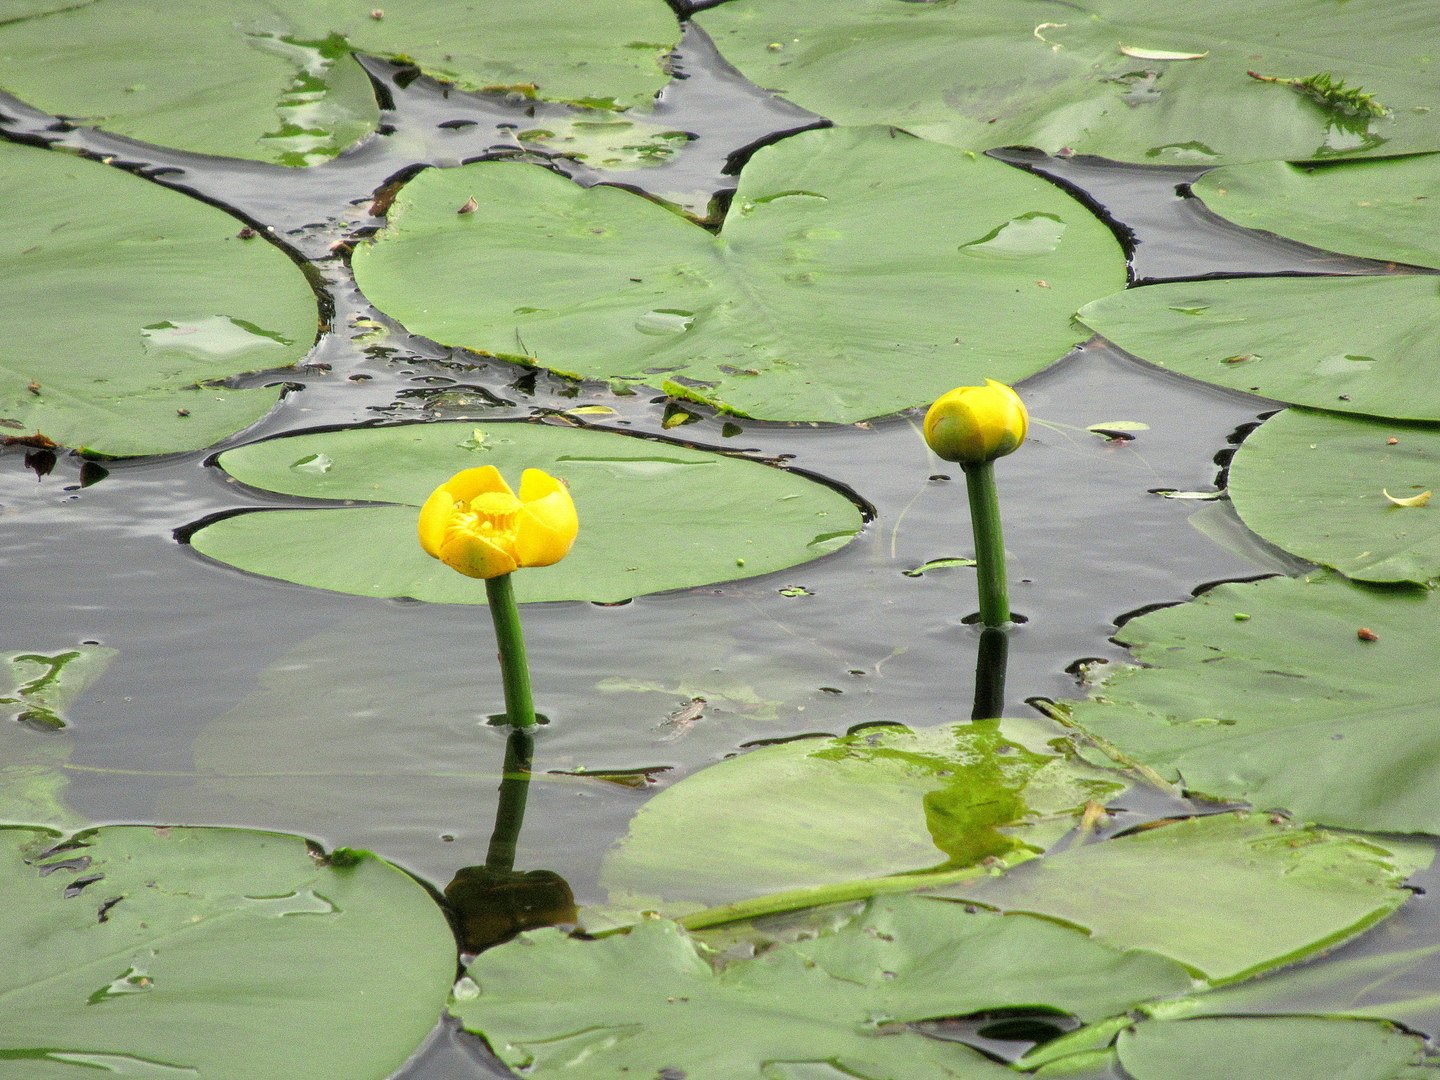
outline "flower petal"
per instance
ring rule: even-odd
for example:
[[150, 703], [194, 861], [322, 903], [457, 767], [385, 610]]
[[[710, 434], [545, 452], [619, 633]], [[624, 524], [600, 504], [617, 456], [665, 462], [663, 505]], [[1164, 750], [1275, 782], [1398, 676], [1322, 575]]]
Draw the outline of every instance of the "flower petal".
[[441, 486], [431, 493], [421, 509], [418, 521], [418, 530], [419, 542], [426, 553], [435, 558], [440, 558], [440, 552], [447, 528], [454, 510], [455, 501], [446, 486]]
[[469, 577], [487, 579], [507, 574], [517, 568], [517, 561], [507, 552], [470, 529], [461, 527], [449, 529], [440, 548], [439, 558], [455, 570]]
[[468, 502], [483, 494], [498, 492], [513, 496], [513, 492], [497, 468], [491, 465], [467, 469], [456, 474], [442, 485], [442, 489], [448, 492], [454, 500]]
[[578, 516], [570, 493], [563, 483], [540, 470], [528, 468], [522, 476], [521, 487], [522, 508], [518, 517], [515, 544], [516, 555], [520, 566], [548, 566], [560, 561], [570, 550], [578, 533]]

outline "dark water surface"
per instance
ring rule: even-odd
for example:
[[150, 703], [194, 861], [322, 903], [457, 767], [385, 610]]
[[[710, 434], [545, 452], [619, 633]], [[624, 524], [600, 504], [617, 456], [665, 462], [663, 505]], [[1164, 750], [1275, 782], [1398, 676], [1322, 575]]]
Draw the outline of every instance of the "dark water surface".
[[[460, 869], [485, 862], [504, 735], [483, 721], [504, 709], [485, 609], [367, 600], [269, 581], [210, 563], [176, 540], [177, 531], [215, 512], [291, 501], [238, 487], [200, 454], [105, 464], [105, 475], [64, 455], [42, 476], [17, 448], [0, 451], [0, 651], [50, 649], [95, 640], [120, 652], [114, 665], [73, 709], [70, 804], [95, 820], [235, 824], [279, 829], [377, 851], [442, 889]], [[832, 557], [775, 575], [604, 607], [574, 603], [527, 607], [525, 618], [539, 708], [552, 722], [538, 735], [533, 786], [516, 867], [560, 872], [581, 903], [603, 901], [599, 861], [649, 793], [750, 743], [887, 721], [925, 727], [969, 717], [978, 634], [962, 620], [974, 607], [972, 572], [956, 568], [908, 578], [902, 571], [971, 550], [963, 484], [926, 450], [914, 415], [841, 429], [735, 422], [704, 415], [668, 436], [788, 462], [854, 492], [876, 515], [859, 539]], [[1297, 568], [1245, 531], [1224, 502], [1166, 499], [1155, 490], [1209, 491], [1238, 436], [1273, 404], [1170, 376], [1094, 341], [1021, 386], [1035, 422], [1025, 450], [999, 463], [1014, 609], [1029, 618], [1011, 637], [1006, 711], [1025, 715], [1028, 699], [1079, 695], [1074, 663], [1125, 659], [1110, 637], [1127, 612], [1184, 600], [1204, 584]], [[618, 410], [603, 425], [659, 434], [665, 405], [646, 395], [628, 397], [456, 353], [395, 329], [381, 341], [356, 344], [355, 318], [374, 318], [332, 244], [384, 223], [367, 212], [374, 191], [420, 162], [443, 166], [516, 150], [507, 125], [534, 126], [525, 104], [450, 92], [423, 78], [401, 86], [393, 65], [366, 62], [389, 100], [385, 133], [320, 168], [297, 170], [169, 152], [65, 126], [0, 96], [4, 132], [108, 157], [234, 211], [313, 264], [335, 325], [303, 367], [281, 376], [295, 388], [269, 418], [226, 445], [327, 425], [437, 418], [520, 418], [595, 402]], [[1132, 248], [1137, 283], [1211, 275], [1372, 272], [1375, 266], [1229, 226], [1180, 193], [1197, 171], [1141, 168], [1015, 152], [997, 155], [1063, 183], [1103, 210]], [[700, 211], [729, 186], [745, 148], [822, 121], [756, 90], [718, 59], [702, 33], [690, 28], [653, 119], [696, 135], [672, 165], [621, 174], [569, 173], [639, 187]], [[507, 1075], [474, 1039], [445, 1024], [403, 1075], [413, 1080]], [[1382, 953], [1440, 940], [1432, 909], [1421, 899], [1345, 951]], [[703, 687], [705, 715], [680, 735], [664, 721]], [[1083, 429], [1117, 419], [1148, 424], [1133, 440], [1108, 442]], [[630, 785], [579, 774], [598, 772], [630, 772]]]

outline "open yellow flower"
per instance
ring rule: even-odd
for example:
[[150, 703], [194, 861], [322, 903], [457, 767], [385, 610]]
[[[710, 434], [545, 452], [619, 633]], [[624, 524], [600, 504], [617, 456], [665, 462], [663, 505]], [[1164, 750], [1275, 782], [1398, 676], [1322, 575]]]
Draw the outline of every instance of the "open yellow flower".
[[578, 533], [578, 517], [569, 491], [561, 481], [537, 468], [523, 471], [518, 498], [493, 465], [464, 470], [436, 489], [421, 508], [418, 525], [419, 542], [426, 552], [461, 573], [474, 578], [492, 579], [522, 567], [546, 566], [560, 561], [569, 551]]
[[1018, 394], [1007, 385], [987, 378], [985, 386], [965, 386], [948, 392], [935, 401], [924, 418], [923, 429], [926, 442], [937, 455], [946, 460], [967, 465], [980, 464], [1011, 453], [1024, 441], [1028, 430], [1028, 413]]

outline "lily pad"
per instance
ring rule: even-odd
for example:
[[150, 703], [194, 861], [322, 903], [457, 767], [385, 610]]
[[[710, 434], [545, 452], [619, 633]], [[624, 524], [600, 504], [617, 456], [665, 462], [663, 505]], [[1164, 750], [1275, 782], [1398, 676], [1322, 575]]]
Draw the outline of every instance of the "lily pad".
[[[1209, 164], [1403, 153], [1440, 148], [1440, 79], [1427, 52], [1435, 18], [1429, 0], [1358, 0], [1316, 12], [1281, 0], [1196, 0], [1157, 17], [1149, 0], [1084, 0], [1062, 4], [1001, 0], [986, 5], [869, 0], [818, 6], [805, 0], [734, 0], [695, 16], [726, 58], [754, 82], [840, 124], [893, 123], [923, 137], [975, 150], [1011, 145], [1033, 146], [1050, 153], [1065, 150], [1143, 164]], [[1250, 73], [1283, 80], [1329, 75], [1371, 97], [1313, 91], [1251, 77]]]
[[454, 971], [454, 941], [444, 917], [420, 884], [369, 853], [343, 852], [320, 858], [298, 837], [246, 831], [128, 826], [95, 829], [70, 837], [34, 828], [0, 828], [0, 884], [7, 901], [0, 911], [0, 944], [7, 959], [0, 981], [6, 1007], [0, 1050], [7, 1078], [35, 1080], [92, 1071], [158, 1078], [283, 1076], [293, 1078], [390, 1077], [433, 1028]]
[[1193, 184], [1192, 189], [1214, 213], [1247, 228], [1262, 229], [1330, 251], [1372, 259], [1438, 268], [1440, 263], [1440, 155], [1419, 155], [1405, 158], [1350, 162], [1310, 167], [1270, 161], [1210, 171]]
[[668, 920], [645, 921], [626, 934], [584, 942], [551, 930], [535, 932], [480, 955], [457, 986], [450, 1008], [467, 1029], [483, 1035], [504, 1062], [542, 1079], [580, 1066], [587, 1077], [714, 1076], [799, 1080], [803, 1077], [842, 1076], [883, 1080], [998, 1079], [1014, 1073], [961, 1044], [927, 1038], [910, 1025], [920, 1021], [1018, 1007], [1051, 1009], [1089, 1019], [1186, 987], [1190, 981], [1181, 968], [1152, 954], [1118, 952], [1045, 920], [965, 912], [964, 906], [915, 896], [875, 902], [840, 928], [810, 941], [780, 945], [717, 970], [709, 950]]
[[1440, 834], [1440, 735], [1434, 721], [1440, 705], [1440, 684], [1428, 676], [1440, 639], [1440, 593], [1414, 588], [1368, 586], [1321, 572], [1302, 579], [1276, 578], [1254, 583], [1222, 585], [1187, 603], [1147, 614], [1126, 623], [1117, 636], [1146, 667], [1119, 669], [1097, 688], [1091, 700], [1073, 704], [1074, 721], [1188, 790], [1223, 799], [1243, 799], [1263, 809], [1283, 808], [1307, 820], [1369, 831]]
[[1159, 366], [1202, 381], [1283, 401], [1328, 410], [1416, 420], [1440, 420], [1440, 384], [1427, 376], [1435, 361], [1435, 335], [1440, 325], [1440, 279], [1429, 275], [1337, 278], [1249, 278], [1161, 284], [1131, 289], [1084, 306], [1078, 316], [1085, 324], [1130, 353]]
[[1117, 1058], [1133, 1080], [1312, 1080], [1319, 1076], [1358, 1080], [1424, 1080], [1440, 1075], [1435, 1063], [1427, 1063], [1424, 1040], [1387, 1024], [1312, 1016], [1259, 1019], [1225, 1018], [1164, 1022], [1142, 1022], [1122, 1031], [1117, 1041]]
[[1236, 509], [1247, 525], [1266, 540], [1301, 557], [1336, 569], [1349, 577], [1362, 581], [1423, 583], [1440, 577], [1440, 505], [1397, 505], [1392, 499], [1417, 498], [1440, 487], [1440, 427], [1289, 409], [1267, 421], [1247, 439], [1233, 460], [1228, 487]]
[[579, 513], [581, 533], [571, 554], [555, 566], [518, 572], [515, 587], [520, 601], [583, 600], [614, 602], [655, 591], [710, 584], [793, 566], [843, 547], [863, 524], [856, 504], [835, 490], [781, 469], [665, 442], [605, 432], [521, 423], [476, 425], [468, 422], [335, 431], [275, 439], [228, 451], [219, 457], [220, 466], [243, 483], [287, 495], [399, 505], [254, 512], [223, 519], [198, 530], [190, 540], [198, 552], [260, 575], [372, 598], [406, 596], [433, 602], [484, 604], [485, 589], [423, 553], [415, 536], [418, 508], [431, 491], [461, 469], [492, 464], [515, 483], [524, 467], [541, 468], [568, 483]]
[[1075, 818], [1088, 801], [1107, 802], [1127, 786], [1117, 775], [1088, 766], [1050, 745], [1064, 734], [1042, 721], [991, 720], [918, 732], [898, 727], [868, 728], [840, 738], [805, 739], [761, 748], [701, 770], [650, 800], [633, 819], [629, 833], [606, 858], [602, 878], [615, 904], [673, 914], [805, 886], [1027, 858], [1052, 844], [1075, 825]]
[[230, 389], [221, 380], [249, 372], [290, 366], [310, 349], [317, 331], [316, 299], [303, 273], [283, 252], [261, 238], [238, 239], [241, 223], [222, 211], [127, 173], [63, 153], [0, 142], [0, 188], [9, 193], [0, 209], [0, 273], [8, 284], [0, 324], [0, 435], [42, 434], [56, 443], [114, 457], [182, 452], [206, 447], [259, 420], [279, 399], [281, 388]]
[[1007, 874], [957, 886], [948, 892], [1009, 912], [1043, 915], [1087, 930], [1095, 940], [1123, 948], [1141, 948], [1170, 957], [1212, 983], [1234, 981], [1310, 955], [1355, 935], [1391, 913], [1411, 896], [1403, 881], [1430, 856], [1428, 847], [1402, 843], [1393, 851], [1367, 841], [1269, 820], [1264, 814], [1223, 814], [1171, 822], [1036, 860]]
[[[421, 173], [402, 190], [376, 243], [356, 249], [353, 267], [367, 298], [417, 334], [585, 379], [631, 379], [741, 415], [780, 420], [853, 422], [923, 404], [958, 384], [990, 377], [1010, 383], [1038, 371], [1084, 338], [1070, 321], [1077, 306], [1124, 285], [1124, 258], [1115, 237], [1077, 201], [1037, 177], [992, 160], [881, 129], [807, 131], [760, 150], [750, 159], [718, 235], [635, 193], [605, 186], [584, 188], [539, 166], [499, 161]], [[455, 213], [473, 195], [476, 211]]]
[[648, 102], [670, 78], [662, 62], [679, 37], [679, 23], [665, 5], [654, 0], [488, 0], [481, 16], [467, 0], [376, 6], [332, 0], [291, 0], [282, 6], [258, 0], [186, 5], [179, 19], [174, 9], [140, 0], [53, 0], [8, 16], [0, 26], [1, 88], [35, 107], [133, 138], [190, 151], [302, 166], [328, 160], [377, 128], [380, 115], [369, 79], [352, 54], [362, 53], [413, 64], [425, 73], [466, 90], [510, 90], [547, 100], [613, 109]]

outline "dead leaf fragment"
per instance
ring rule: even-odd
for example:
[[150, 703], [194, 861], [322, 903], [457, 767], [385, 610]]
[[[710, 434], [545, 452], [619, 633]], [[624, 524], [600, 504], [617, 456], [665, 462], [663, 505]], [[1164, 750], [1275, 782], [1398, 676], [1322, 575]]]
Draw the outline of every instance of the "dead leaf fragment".
[[1209, 51], [1195, 53], [1166, 50], [1159, 50], [1120, 44], [1119, 51], [1128, 56], [1138, 59], [1160, 61], [1178, 61], [1203, 59], [1209, 55]]
[[478, 203], [472, 194], [461, 207], [457, 210], [457, 214], [463, 215], [475, 212], [478, 208]]
[[1431, 499], [1432, 491], [1427, 490], [1410, 497], [1401, 498], [1393, 496], [1386, 490], [1382, 488], [1382, 494], [1393, 506], [1417, 508], [1426, 506]]

